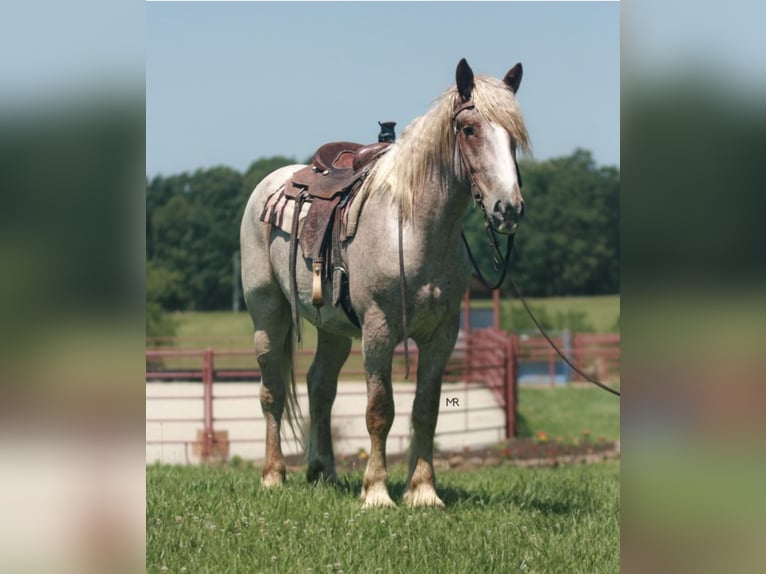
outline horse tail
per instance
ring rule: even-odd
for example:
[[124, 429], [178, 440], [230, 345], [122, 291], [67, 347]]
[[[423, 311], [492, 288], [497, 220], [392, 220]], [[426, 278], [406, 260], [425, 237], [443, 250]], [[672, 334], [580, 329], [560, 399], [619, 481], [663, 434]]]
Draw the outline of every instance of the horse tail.
[[284, 379], [286, 381], [285, 392], [285, 408], [284, 415], [291, 432], [293, 439], [297, 442], [301, 449], [305, 448], [304, 436], [305, 432], [302, 415], [297, 396], [297, 390], [295, 370], [295, 361], [294, 356], [296, 344], [296, 336], [293, 325], [291, 325], [287, 336], [285, 342], [284, 356], [286, 357]]

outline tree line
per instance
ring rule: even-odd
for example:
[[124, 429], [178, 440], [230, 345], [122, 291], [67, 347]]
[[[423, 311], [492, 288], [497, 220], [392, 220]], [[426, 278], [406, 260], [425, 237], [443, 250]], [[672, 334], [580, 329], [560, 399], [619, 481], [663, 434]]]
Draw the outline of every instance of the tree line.
[[[274, 169], [295, 162], [293, 158], [274, 157], [255, 161], [243, 174], [225, 166], [168, 176], [157, 176], [147, 181], [146, 208], [147, 314], [153, 316], [164, 310], [224, 310], [233, 306], [236, 259], [239, 255], [239, 225], [247, 199], [258, 182]], [[520, 161], [527, 216], [516, 237], [511, 269], [515, 279], [529, 296], [609, 294], [619, 292], [619, 205], [620, 173], [617, 167], [597, 167], [589, 150], [576, 150], [572, 155], [538, 162]], [[480, 267], [489, 276], [493, 272], [483, 219], [479, 209], [470, 209], [465, 219], [465, 234]]]

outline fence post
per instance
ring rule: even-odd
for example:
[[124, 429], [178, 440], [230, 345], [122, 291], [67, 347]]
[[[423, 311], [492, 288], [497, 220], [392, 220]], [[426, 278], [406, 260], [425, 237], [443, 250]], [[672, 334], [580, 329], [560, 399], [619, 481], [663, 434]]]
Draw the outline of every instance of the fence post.
[[204, 437], [202, 453], [202, 459], [206, 461], [211, 456], [213, 452], [214, 431], [213, 426], [213, 348], [208, 348], [204, 351], [203, 360], [202, 380], [203, 386], [204, 420], [204, 427], [203, 429]]
[[471, 316], [470, 307], [470, 288], [465, 293], [463, 299], [463, 330], [464, 352], [463, 368], [465, 381], [469, 381], [472, 377], [472, 367], [473, 363], [472, 352], [472, 338], [470, 320]]
[[553, 349], [548, 348], [548, 352], [549, 366], [550, 386], [555, 388], [555, 368], [554, 353]]
[[506, 357], [505, 372], [505, 397], [506, 419], [506, 438], [510, 439], [515, 437], [517, 432], [516, 408], [517, 402], [517, 348], [516, 344], [517, 334], [511, 334], [506, 337], [505, 353]]
[[[580, 351], [581, 345], [581, 338], [579, 333], [575, 333], [573, 337], [573, 348], [572, 353], [574, 361], [575, 366], [581, 371], [583, 367], [583, 363]], [[573, 374], [573, 381], [579, 381], [583, 379], [576, 370]]]

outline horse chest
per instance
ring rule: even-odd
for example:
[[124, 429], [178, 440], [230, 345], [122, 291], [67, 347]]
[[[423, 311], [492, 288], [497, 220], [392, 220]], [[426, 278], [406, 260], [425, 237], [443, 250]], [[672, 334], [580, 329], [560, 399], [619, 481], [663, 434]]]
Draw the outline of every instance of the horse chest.
[[413, 312], [413, 318], [414, 328], [426, 330], [434, 328], [440, 324], [453, 306], [451, 298], [442, 286], [431, 284], [425, 284], [418, 290], [414, 299]]

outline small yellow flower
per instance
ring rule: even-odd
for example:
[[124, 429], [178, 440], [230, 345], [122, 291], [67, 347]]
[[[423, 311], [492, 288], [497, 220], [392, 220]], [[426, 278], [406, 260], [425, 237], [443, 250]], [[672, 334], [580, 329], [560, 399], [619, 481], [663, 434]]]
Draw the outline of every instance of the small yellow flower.
[[360, 449], [358, 454], [358, 458], [364, 460], [369, 457], [368, 456], [367, 452], [363, 449]]

